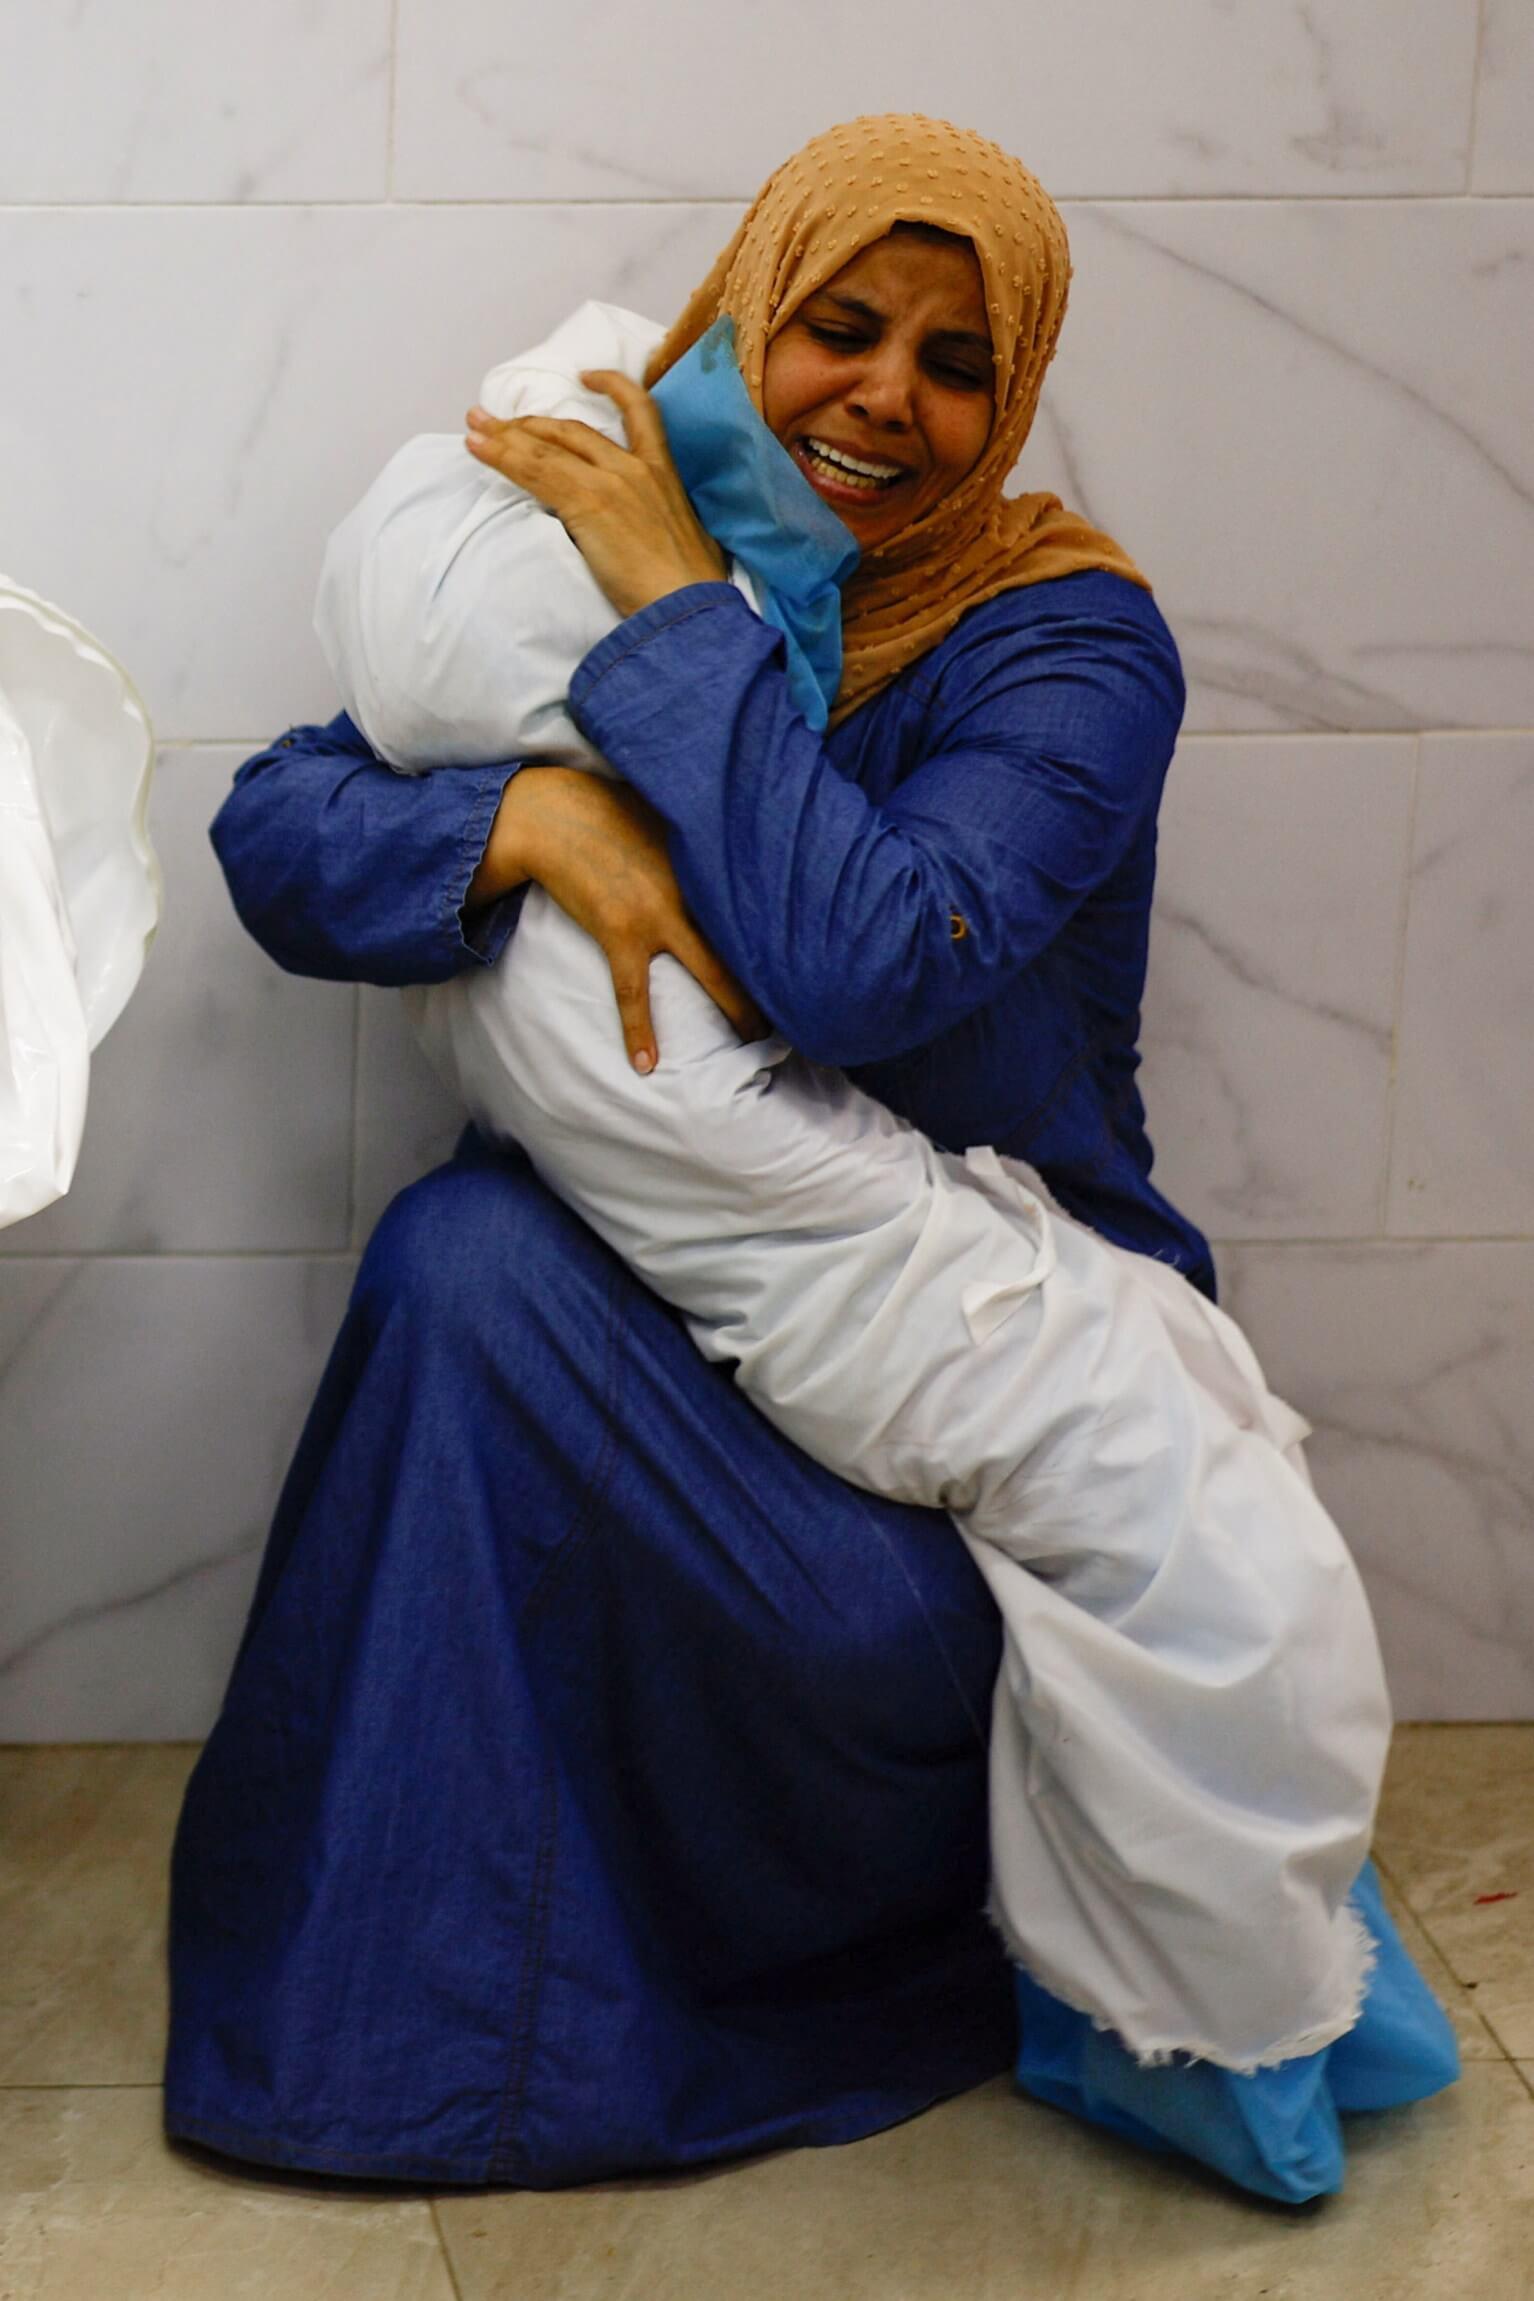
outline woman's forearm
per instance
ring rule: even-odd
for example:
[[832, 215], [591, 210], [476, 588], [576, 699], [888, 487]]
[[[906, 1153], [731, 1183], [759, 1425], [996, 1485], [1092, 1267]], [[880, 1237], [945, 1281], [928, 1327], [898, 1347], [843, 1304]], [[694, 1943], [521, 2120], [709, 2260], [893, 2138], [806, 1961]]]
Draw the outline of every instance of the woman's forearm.
[[1153, 816], [1182, 708], [1176, 653], [1146, 593], [1106, 576], [998, 600], [959, 635], [952, 678], [881, 712], [881, 749], [855, 777], [852, 746], [824, 742], [795, 708], [774, 635], [723, 587], [693, 587], [630, 618], [588, 654], [571, 682], [571, 710], [582, 731], [667, 820], [680, 887], [701, 928], [790, 1042], [818, 1061], [845, 1066], [881, 1061], [927, 1042], [1000, 996], [1124, 861]]
[[344, 713], [327, 726], [298, 726], [243, 765], [210, 833], [242, 923], [273, 959], [289, 971], [321, 978], [395, 984], [437, 982], [497, 956], [515, 922], [516, 898], [491, 900], [469, 917], [468, 897], [514, 766], [504, 763], [407, 779], [383, 766]]

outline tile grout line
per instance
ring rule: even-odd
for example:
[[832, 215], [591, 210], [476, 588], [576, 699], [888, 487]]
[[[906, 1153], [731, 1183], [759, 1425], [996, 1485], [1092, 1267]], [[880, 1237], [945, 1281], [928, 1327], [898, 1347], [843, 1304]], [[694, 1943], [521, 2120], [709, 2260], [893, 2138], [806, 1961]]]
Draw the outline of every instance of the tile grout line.
[[432, 2223], [455, 2301], [463, 2301], [463, 2296], [455, 2265], [438, 2209], [439, 2201], [434, 2195], [428, 2200]]
[[[1521, 2068], [1520, 2058], [1510, 2049], [1502, 2038], [1491, 2015], [1482, 2013], [1480, 2017], [1488, 2033], [1496, 2044], [1505, 2059], [1516, 2068]], [[1525, 2083], [1530, 2083], [1526, 2077]], [[1461, 1983], [1462, 1987], [1469, 1986]]]
[[257, 1262], [302, 1261], [343, 1264], [355, 1259], [355, 1251], [350, 1244], [327, 1247], [182, 1248], [164, 1247], [86, 1247], [30, 1252], [0, 1248], [0, 1266], [17, 1267], [86, 1262], [144, 1262], [158, 1265], [171, 1262]]
[[1227, 1234], [1209, 1232], [1209, 1243], [1213, 1249], [1240, 1248], [1321, 1248], [1331, 1250], [1384, 1247], [1408, 1249], [1447, 1246], [1504, 1245], [1534, 1243], [1534, 1232], [1464, 1233], [1403, 1233], [1291, 1234], [1287, 1233]]
[[384, 204], [391, 208], [395, 206], [395, 156], [398, 79], [399, 14], [400, 0], [390, 0], [389, 21], [389, 62], [387, 94]]
[[[1403, 1880], [1376, 1848], [1371, 1848], [1371, 1858], [1384, 1879], [1390, 1885], [1402, 1908], [1432, 1948], [1457, 1990], [1464, 1992], [1471, 2002], [1465, 2009], [1479, 2025], [1504, 2061], [1512, 2062], [1513, 2058], [1485, 2015], [1474, 2002], [1472, 1987], [1463, 1981], [1412, 1902]], [[1443, 2008], [1453, 2018], [1450, 2007]]]
[[0, 2095], [13, 2091], [39, 2092], [44, 2091], [96, 2092], [137, 2091], [160, 2092], [160, 2079], [137, 2081], [101, 2081], [79, 2080], [52, 2081], [0, 2078]]
[[1466, 197], [1474, 196], [1473, 189], [1476, 144], [1479, 122], [1479, 99], [1485, 42], [1487, 0], [1477, 0], [1475, 30], [1463, 189]]
[[[0, 201], [0, 215], [117, 213], [146, 211], [231, 214], [310, 211], [506, 209], [653, 208], [720, 207], [744, 210], [752, 194], [704, 190], [670, 195], [558, 194], [417, 197], [403, 201], [366, 194], [351, 198], [286, 199], [150, 198]], [[1055, 195], [1061, 209], [1155, 206], [1177, 209], [1204, 207], [1333, 207], [1341, 209], [1428, 204], [1461, 207], [1531, 202], [1534, 193], [1526, 191], [1468, 191], [1446, 188], [1393, 192], [1321, 190], [1244, 193], [1238, 191], [1113, 193], [1085, 191]]]
[[[1178, 749], [1199, 744], [1331, 744], [1344, 741], [1389, 742], [1418, 741], [1427, 737], [1449, 737], [1479, 741], [1534, 734], [1534, 724], [1463, 724], [1384, 728], [1340, 726], [1332, 727], [1298, 726], [1290, 728], [1187, 728], [1179, 734]], [[203, 734], [156, 737], [156, 757], [172, 752], [221, 748], [240, 751], [243, 758], [268, 747], [271, 735]]]
[[[310, 1262], [339, 1265], [355, 1260], [361, 1248], [351, 1243], [325, 1247], [83, 1247], [33, 1251], [0, 1247], [0, 1268], [14, 1269], [70, 1263], [143, 1262], [158, 1265], [179, 1262]], [[1217, 1254], [1232, 1249], [1350, 1251], [1360, 1249], [1423, 1250], [1444, 1247], [1488, 1247], [1534, 1245], [1533, 1232], [1311, 1235], [1261, 1234], [1242, 1236], [1210, 1235], [1210, 1246]], [[1446, 1720], [1403, 1720], [1412, 1724], [1519, 1724], [1532, 1722], [1521, 1718], [1473, 1718]]]

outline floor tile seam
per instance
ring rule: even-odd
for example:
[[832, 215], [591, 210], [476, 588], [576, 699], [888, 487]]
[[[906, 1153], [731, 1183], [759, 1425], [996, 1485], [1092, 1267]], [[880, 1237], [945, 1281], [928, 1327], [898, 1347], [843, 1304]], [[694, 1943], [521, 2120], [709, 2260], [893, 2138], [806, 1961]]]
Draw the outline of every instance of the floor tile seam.
[[[1417, 1906], [1401, 1876], [1389, 1867], [1388, 1861], [1375, 1851], [1372, 1856], [1376, 1866], [1391, 1885], [1402, 1905], [1461, 1989], [1474, 1992], [1486, 1977], [1462, 1972], [1449, 1945], [1439, 1940], [1430, 1921], [1430, 1914]], [[1457, 1915], [1458, 1905], [1446, 1906], [1444, 1915]], [[1480, 2013], [1480, 2018], [1489, 2023], [1489, 2016]]]
[[1525, 2067], [1534, 2070], [1534, 2063], [1529, 2063], [1526, 2056], [1522, 2057], [1509, 2046], [1498, 2030], [1493, 2015], [1479, 2012], [1477, 2007], [1478, 2017], [1481, 2021], [1504, 2057], [1516, 2067]]
[[95, 2092], [142, 2091], [159, 2092], [162, 2082], [157, 2078], [143, 2080], [105, 2081], [71, 2079], [59, 2080], [43, 2080], [0, 2077], [0, 2094], [11, 2092]]
[[463, 2301], [463, 2290], [460, 2283], [445, 2229], [439, 2213], [439, 2200], [434, 2196], [428, 2199], [431, 2221], [453, 2296], [456, 2301]]
[[1391, 1867], [1388, 1859], [1375, 1848], [1371, 1857], [1380, 1873], [1393, 1890], [1401, 1905], [1432, 1948], [1465, 2000], [1460, 2010], [1471, 2018], [1495, 2048], [1499, 2057], [1518, 2066], [1514, 2058], [1486, 2015], [1475, 2001], [1474, 1993], [1477, 1985], [1462, 1978], [1411, 1902], [1402, 1880]]

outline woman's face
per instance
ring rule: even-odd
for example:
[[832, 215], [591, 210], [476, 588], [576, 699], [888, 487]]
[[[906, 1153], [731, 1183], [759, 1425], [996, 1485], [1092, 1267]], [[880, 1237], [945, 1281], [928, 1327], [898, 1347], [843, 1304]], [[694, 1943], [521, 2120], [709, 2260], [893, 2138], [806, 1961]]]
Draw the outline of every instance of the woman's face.
[[978, 462], [990, 434], [994, 404], [992, 352], [980, 265], [969, 242], [898, 229], [864, 250], [796, 308], [766, 348], [762, 408], [769, 428], [865, 550], [889, 539], [948, 495]]

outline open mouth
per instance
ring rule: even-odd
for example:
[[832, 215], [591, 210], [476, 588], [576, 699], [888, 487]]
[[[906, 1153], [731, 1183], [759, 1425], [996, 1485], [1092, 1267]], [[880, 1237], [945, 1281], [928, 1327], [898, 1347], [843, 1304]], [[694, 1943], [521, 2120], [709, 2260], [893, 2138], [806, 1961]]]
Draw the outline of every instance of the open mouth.
[[858, 457], [814, 438], [802, 437], [792, 441], [791, 453], [822, 494], [865, 500], [886, 493], [909, 476], [904, 467]]

